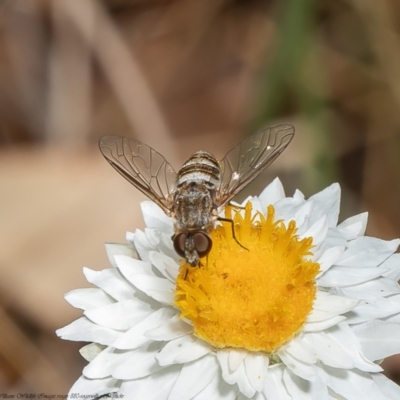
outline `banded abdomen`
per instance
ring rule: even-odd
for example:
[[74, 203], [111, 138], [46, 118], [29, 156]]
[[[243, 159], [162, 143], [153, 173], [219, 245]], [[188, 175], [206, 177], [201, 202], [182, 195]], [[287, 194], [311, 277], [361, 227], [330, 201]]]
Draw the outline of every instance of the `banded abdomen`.
[[204, 182], [209, 189], [215, 190], [219, 185], [221, 177], [221, 169], [215, 157], [206, 151], [200, 150], [193, 154], [181, 167], [177, 175], [177, 188], [181, 187], [188, 182]]

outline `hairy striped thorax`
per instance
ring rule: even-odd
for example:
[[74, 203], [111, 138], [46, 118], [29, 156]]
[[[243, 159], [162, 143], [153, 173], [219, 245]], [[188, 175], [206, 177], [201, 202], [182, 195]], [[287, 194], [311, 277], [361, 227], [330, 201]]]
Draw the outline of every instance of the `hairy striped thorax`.
[[207, 151], [198, 151], [185, 162], [177, 173], [162, 155], [149, 146], [136, 140], [117, 136], [105, 136], [100, 139], [99, 146], [102, 153], [109, 163], [124, 177], [163, 209], [166, 214], [173, 217], [175, 233], [172, 238], [176, 252], [192, 266], [200, 266], [200, 260], [210, 252], [212, 243], [208, 233], [219, 220], [231, 223], [234, 238], [233, 221], [218, 216], [222, 209], [236, 194], [274, 161], [289, 144], [294, 134], [294, 126], [286, 124], [282, 124], [265, 129], [247, 138], [227, 153], [225, 157], [219, 161]]

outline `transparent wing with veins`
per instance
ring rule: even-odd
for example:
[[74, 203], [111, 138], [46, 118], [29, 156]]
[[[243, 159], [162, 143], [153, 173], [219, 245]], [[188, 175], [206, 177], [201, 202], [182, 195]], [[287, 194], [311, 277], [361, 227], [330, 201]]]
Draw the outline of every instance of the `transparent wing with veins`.
[[283, 124], [270, 127], [255, 134], [249, 137], [240, 143], [230, 151], [226, 155], [220, 162], [221, 172], [221, 183], [217, 195], [217, 207], [222, 206], [229, 202], [236, 194], [254, 179], [276, 159], [286, 148], [294, 136], [294, 126], [287, 124]]
[[156, 203], [168, 214], [172, 206], [172, 195], [176, 188], [176, 173], [172, 167], [162, 155], [149, 146], [136, 140], [117, 136], [105, 136], [100, 139], [99, 144], [100, 150], [109, 163], [126, 179], [138, 189]]

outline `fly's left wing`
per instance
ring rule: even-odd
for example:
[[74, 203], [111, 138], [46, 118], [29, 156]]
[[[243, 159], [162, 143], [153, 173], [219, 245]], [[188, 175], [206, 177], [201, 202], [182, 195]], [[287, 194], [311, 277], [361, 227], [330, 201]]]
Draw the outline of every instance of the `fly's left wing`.
[[172, 195], [176, 187], [176, 173], [172, 167], [162, 155], [149, 146], [139, 141], [118, 136], [103, 136], [99, 142], [99, 148], [103, 155], [112, 166], [126, 179], [163, 209], [168, 214], [172, 205]]
[[267, 128], [249, 137], [240, 143], [230, 151], [226, 155], [220, 162], [221, 170], [221, 183], [217, 193], [217, 206], [222, 206], [227, 203], [242, 189], [254, 179], [276, 159], [285, 149], [288, 146], [294, 135], [294, 127], [289, 124], [282, 124]]

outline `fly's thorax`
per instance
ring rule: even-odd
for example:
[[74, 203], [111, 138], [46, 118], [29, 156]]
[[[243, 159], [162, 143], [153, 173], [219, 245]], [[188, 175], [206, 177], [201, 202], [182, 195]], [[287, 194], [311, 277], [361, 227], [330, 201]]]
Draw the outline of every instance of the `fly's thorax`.
[[189, 182], [201, 182], [210, 189], [214, 190], [219, 186], [221, 178], [221, 169], [215, 157], [209, 153], [201, 150], [193, 154], [182, 166], [177, 175], [177, 186], [178, 188]]
[[175, 228], [176, 232], [186, 232], [188, 231], [208, 229], [213, 225], [213, 214], [212, 212], [214, 208], [215, 191], [209, 189], [205, 183], [193, 181], [195, 182], [187, 182], [178, 187], [175, 193], [174, 198]]

